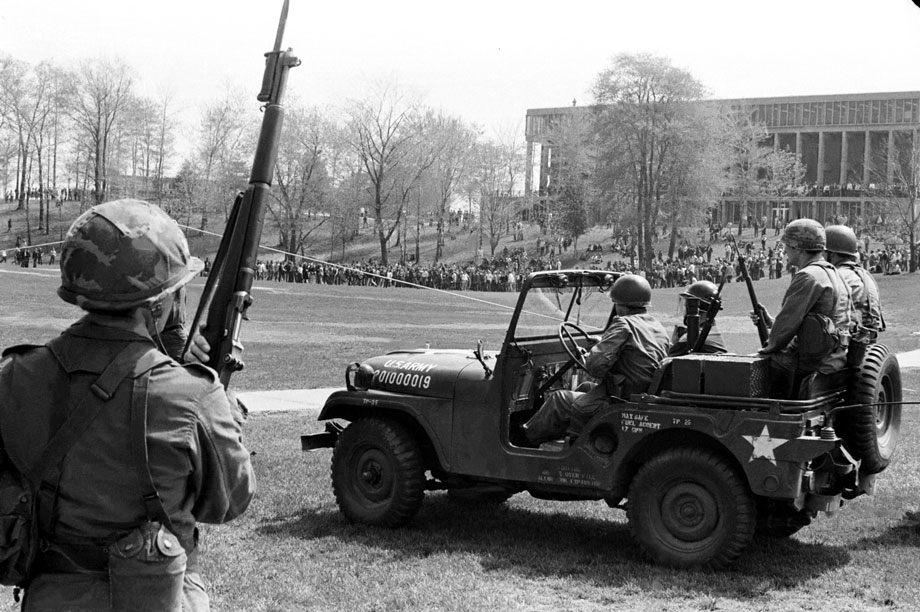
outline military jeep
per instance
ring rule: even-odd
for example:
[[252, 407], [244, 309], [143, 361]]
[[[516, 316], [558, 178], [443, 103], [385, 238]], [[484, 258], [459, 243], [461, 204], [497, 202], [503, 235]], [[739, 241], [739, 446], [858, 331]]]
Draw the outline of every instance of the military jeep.
[[533, 448], [520, 429], [554, 389], [573, 389], [589, 381], [579, 362], [613, 315], [606, 293], [618, 275], [596, 269], [535, 272], [526, 278], [500, 350], [449, 350], [429, 348], [392, 352], [346, 367], [346, 389], [332, 393], [319, 414], [326, 431], [302, 436], [303, 451], [332, 446], [332, 486], [340, 511], [352, 522], [393, 528], [413, 519], [429, 490], [444, 490], [454, 498], [500, 504], [520, 491], [547, 500], [604, 500], [609, 506], [626, 510], [630, 532], [654, 562], [681, 567], [723, 567], [736, 560], [756, 534], [786, 538], [808, 524], [820, 512], [833, 513], [847, 500], [872, 492], [876, 477], [888, 464], [897, 441], [902, 393], [898, 360], [882, 345], [870, 345], [861, 364], [833, 376], [812, 376], [801, 382], [792, 399], [772, 399], [769, 363], [764, 356], [691, 354], [664, 359], [647, 393], [634, 395], [599, 412], [578, 434]]

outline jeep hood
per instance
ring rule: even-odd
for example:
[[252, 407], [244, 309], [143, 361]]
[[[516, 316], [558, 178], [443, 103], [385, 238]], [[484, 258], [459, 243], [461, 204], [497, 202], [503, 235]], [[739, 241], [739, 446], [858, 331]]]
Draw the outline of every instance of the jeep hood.
[[[472, 350], [447, 350], [420, 349], [405, 351], [397, 351], [363, 361], [375, 371], [370, 389], [381, 390], [405, 394], [448, 399], [453, 397], [455, 383], [460, 377], [481, 380], [485, 380], [485, 370], [476, 358]], [[495, 353], [485, 355], [486, 363], [494, 370]]]

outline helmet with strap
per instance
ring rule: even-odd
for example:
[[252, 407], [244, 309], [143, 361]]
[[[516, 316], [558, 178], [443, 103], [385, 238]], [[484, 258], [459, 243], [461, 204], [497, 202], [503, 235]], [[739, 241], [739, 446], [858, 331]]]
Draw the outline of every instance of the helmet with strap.
[[136, 199], [125, 199], [104, 203], [91, 208], [76, 219], [68, 231], [62, 249], [60, 261], [61, 283], [58, 294], [64, 300], [87, 310], [117, 312], [152, 303], [183, 286], [201, 271], [204, 263], [190, 255], [188, 244], [177, 223], [157, 206]]

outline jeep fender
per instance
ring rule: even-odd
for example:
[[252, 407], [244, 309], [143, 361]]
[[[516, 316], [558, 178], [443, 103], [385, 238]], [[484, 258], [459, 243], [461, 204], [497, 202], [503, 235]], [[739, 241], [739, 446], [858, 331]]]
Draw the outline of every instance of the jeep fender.
[[[451, 420], [452, 400], [428, 397], [420, 397], [377, 391], [350, 391], [344, 390], [332, 393], [327, 400], [318, 417], [318, 421], [328, 421], [332, 419], [340, 419], [352, 422], [361, 418], [371, 417], [390, 418], [404, 425], [415, 435], [430, 466], [439, 466], [446, 470], [450, 470], [449, 451], [451, 436]], [[333, 446], [337, 436], [332, 436], [331, 443], [327, 446]]]

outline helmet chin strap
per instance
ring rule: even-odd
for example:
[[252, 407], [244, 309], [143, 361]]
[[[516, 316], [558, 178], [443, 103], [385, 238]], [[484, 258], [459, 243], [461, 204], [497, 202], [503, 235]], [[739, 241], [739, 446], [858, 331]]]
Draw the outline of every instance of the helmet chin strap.
[[142, 309], [142, 310], [148, 333], [161, 352], [167, 353], [160, 334], [159, 325], [160, 320], [163, 316], [163, 301], [162, 298]]

